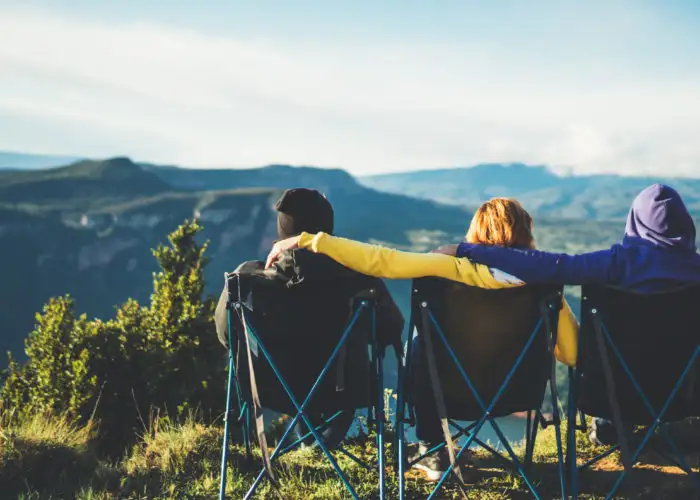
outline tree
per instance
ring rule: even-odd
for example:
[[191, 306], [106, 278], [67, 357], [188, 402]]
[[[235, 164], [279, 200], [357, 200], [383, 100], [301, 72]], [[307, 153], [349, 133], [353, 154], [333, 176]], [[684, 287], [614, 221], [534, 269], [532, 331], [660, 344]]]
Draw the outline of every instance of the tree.
[[80, 415], [85, 404], [94, 397], [97, 380], [95, 376], [89, 373], [88, 365], [90, 354], [84, 341], [90, 333], [90, 326], [84, 315], [76, 319], [74, 311], [74, 301], [68, 296], [50, 299], [43, 309], [43, 314], [36, 314], [36, 326], [25, 341], [25, 350], [28, 360], [22, 367], [10, 357], [7, 378], [0, 394], [3, 407], [16, 407], [19, 411], [60, 412], [74, 417]]
[[153, 252], [161, 268], [154, 276], [150, 307], [145, 307], [130, 299], [120, 306], [115, 317], [105, 322], [99, 320], [87, 321], [85, 317], [75, 318], [73, 301], [68, 297], [53, 299], [45, 306], [43, 315], [37, 315], [37, 326], [26, 341], [27, 362], [21, 366], [11, 359], [6, 381], [0, 393], [0, 401], [4, 406], [15, 407], [24, 412], [49, 411], [69, 414], [79, 419], [98, 418], [100, 431], [107, 441], [120, 446], [135, 436], [134, 430], [152, 413], [178, 415], [188, 408], [203, 408], [208, 415], [219, 415], [224, 401], [224, 366], [213, 323], [214, 300], [203, 297], [206, 242], [200, 246], [195, 239], [203, 227], [195, 220], [185, 222], [169, 235], [170, 246], [160, 245]]

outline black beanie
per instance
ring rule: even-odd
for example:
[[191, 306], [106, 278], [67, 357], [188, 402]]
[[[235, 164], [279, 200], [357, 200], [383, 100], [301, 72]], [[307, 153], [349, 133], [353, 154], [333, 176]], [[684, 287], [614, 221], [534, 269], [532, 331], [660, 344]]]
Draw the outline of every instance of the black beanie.
[[287, 189], [274, 206], [278, 213], [277, 227], [279, 240], [299, 235], [302, 232], [312, 233], [323, 232], [332, 235], [334, 227], [334, 211], [329, 201], [317, 190], [303, 188]]

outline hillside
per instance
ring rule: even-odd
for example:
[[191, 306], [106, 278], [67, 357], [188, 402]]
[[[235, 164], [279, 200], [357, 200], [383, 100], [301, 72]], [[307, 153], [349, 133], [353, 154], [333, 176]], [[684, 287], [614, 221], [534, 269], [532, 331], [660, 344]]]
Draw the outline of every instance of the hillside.
[[115, 158], [110, 160], [96, 161], [84, 160], [60, 168], [0, 172], [0, 199], [5, 206], [9, 205], [58, 210], [98, 210], [106, 204], [120, 202], [173, 190], [173, 188], [153, 173], [146, 171], [126, 158]]
[[[21, 357], [22, 340], [32, 328], [35, 313], [48, 298], [68, 292], [77, 300], [77, 308], [92, 317], [107, 315], [125, 298], [146, 299], [150, 285], [150, 273], [155, 270], [149, 251], [183, 220], [197, 214], [205, 227], [203, 236], [211, 241], [207, 255], [213, 260], [206, 270], [207, 292], [215, 294], [220, 289], [223, 273], [234, 268], [240, 261], [264, 257], [275, 234], [275, 215], [270, 207], [283, 188], [306, 186], [324, 191], [336, 208], [336, 233], [353, 238], [384, 243], [401, 248], [425, 251], [462, 238], [471, 215], [468, 209], [377, 191], [363, 186], [344, 171], [303, 167], [273, 166], [249, 170], [196, 170], [173, 167], [141, 166], [124, 157], [100, 161], [84, 161], [56, 169], [0, 173], [0, 271], [10, 285], [0, 290], [2, 331], [0, 353], [9, 349]], [[554, 218], [537, 218], [535, 232], [540, 249], [575, 252], [605, 247], [618, 240], [622, 229], [620, 222], [581, 221], [574, 223]], [[408, 312], [408, 282], [392, 281], [388, 285], [404, 314]]]
[[455, 205], [476, 206], [494, 196], [517, 197], [532, 213], [560, 218], [589, 219], [619, 219], [626, 215], [631, 200], [642, 189], [652, 183], [661, 182], [674, 186], [684, 197], [691, 210], [700, 217], [700, 179], [684, 179], [660, 177], [630, 177], [615, 175], [557, 175], [545, 166], [529, 166], [515, 162], [514, 164], [482, 164], [470, 167], [420, 171], [364, 177], [360, 179], [364, 185], [387, 192], [398, 193]]
[[[212, 261], [206, 270], [207, 292], [217, 293], [223, 283], [223, 273], [232, 270], [240, 262], [265, 256], [275, 236], [276, 219], [271, 207], [283, 188], [302, 186], [316, 187], [324, 191], [335, 206], [337, 233], [363, 240], [382, 240], [406, 247], [413, 245], [422, 229], [438, 230], [442, 239], [459, 237], [467, 223], [469, 214], [462, 208], [437, 205], [433, 202], [378, 192], [361, 186], [345, 172], [306, 168], [272, 167], [249, 171], [196, 171], [174, 168], [140, 167], [124, 157], [101, 161], [82, 161], [66, 167], [47, 170], [0, 172], [0, 272], [9, 286], [2, 287], [0, 317], [3, 333], [0, 337], [0, 353], [9, 349], [21, 357], [22, 341], [32, 327], [34, 315], [50, 297], [70, 293], [77, 301], [78, 309], [92, 316], [109, 315], [116, 305], [130, 297], [143, 301], [149, 293], [151, 272], [156, 270], [149, 251], [185, 219], [197, 215], [205, 227], [203, 236], [211, 241], [208, 254]], [[395, 282], [390, 284], [405, 309], [408, 303], [407, 284]]]

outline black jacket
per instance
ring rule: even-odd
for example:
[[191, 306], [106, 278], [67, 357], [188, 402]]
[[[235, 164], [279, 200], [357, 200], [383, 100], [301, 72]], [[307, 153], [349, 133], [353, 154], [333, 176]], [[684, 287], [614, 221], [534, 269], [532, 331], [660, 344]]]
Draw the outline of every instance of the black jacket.
[[[377, 333], [381, 344], [396, 347], [401, 351], [401, 335], [404, 324], [404, 318], [387, 289], [386, 285], [381, 279], [363, 275], [347, 268], [326, 256], [301, 249], [283, 252], [279, 260], [268, 270], [264, 270], [264, 263], [260, 261], [248, 261], [241, 264], [233, 273], [247, 276], [255, 276], [262, 280], [269, 280], [291, 290], [311, 287], [321, 289], [343, 289], [345, 295], [348, 299], [362, 290], [373, 288], [377, 292], [378, 306], [376, 312]], [[225, 286], [220, 296], [215, 313], [215, 319], [218, 338], [224, 347], [228, 346], [228, 335], [226, 305], [227, 299], [227, 290]], [[323, 310], [325, 304], [321, 302], [314, 305], [319, 311]], [[326, 294], [326, 299], [336, 300], [337, 294]]]
[[[250, 321], [294, 392], [301, 398], [305, 395], [339, 339], [353, 311], [352, 298], [364, 290], [374, 289], [377, 302], [375, 321], [378, 341], [381, 346], [392, 346], [397, 354], [401, 352], [401, 335], [404, 324], [403, 318], [382, 280], [360, 274], [345, 267], [326, 256], [299, 249], [284, 253], [272, 268], [265, 270], [263, 262], [251, 261], [241, 264], [234, 273], [246, 290], [241, 291]], [[367, 404], [367, 343], [371, 340], [369, 316], [364, 312], [347, 343], [347, 366], [344, 371], [353, 406], [358, 407]], [[289, 410], [285, 403], [277, 403], [285, 399], [268, 366], [256, 359], [255, 368], [263, 405], [281, 411]], [[215, 314], [217, 332], [221, 345], [228, 346], [228, 317], [226, 307], [228, 291], [225, 287], [220, 297]], [[336, 380], [332, 373], [321, 391], [326, 402], [333, 406], [349, 399], [339, 396], [333, 404]], [[239, 376], [245, 380], [247, 363], [244, 352], [238, 352]], [[239, 318], [232, 314], [232, 329], [236, 337], [241, 330]]]

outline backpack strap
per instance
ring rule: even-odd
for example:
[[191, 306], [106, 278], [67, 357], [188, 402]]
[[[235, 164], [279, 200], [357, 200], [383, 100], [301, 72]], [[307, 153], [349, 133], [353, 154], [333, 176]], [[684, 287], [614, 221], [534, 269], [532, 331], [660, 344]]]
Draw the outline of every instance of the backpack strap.
[[465, 484], [460, 467], [456, 460], [455, 447], [450, 431], [444, 395], [439, 378], [436, 363], [431, 336], [432, 336], [431, 320], [428, 309], [426, 304], [421, 304], [421, 313], [426, 357], [430, 379], [434, 395], [438, 413], [452, 469], [458, 479], [462, 495], [466, 499]]
[[272, 486], [272, 489], [280, 500], [283, 500], [276, 477], [272, 468], [265, 432], [263, 412], [256, 381], [253, 359], [250, 345], [251, 343], [251, 336], [245, 314], [244, 309], [241, 305], [238, 309], [240, 319], [243, 326], [248, 362], [252, 405], [255, 419], [256, 431], [261, 452], [264, 467]]

